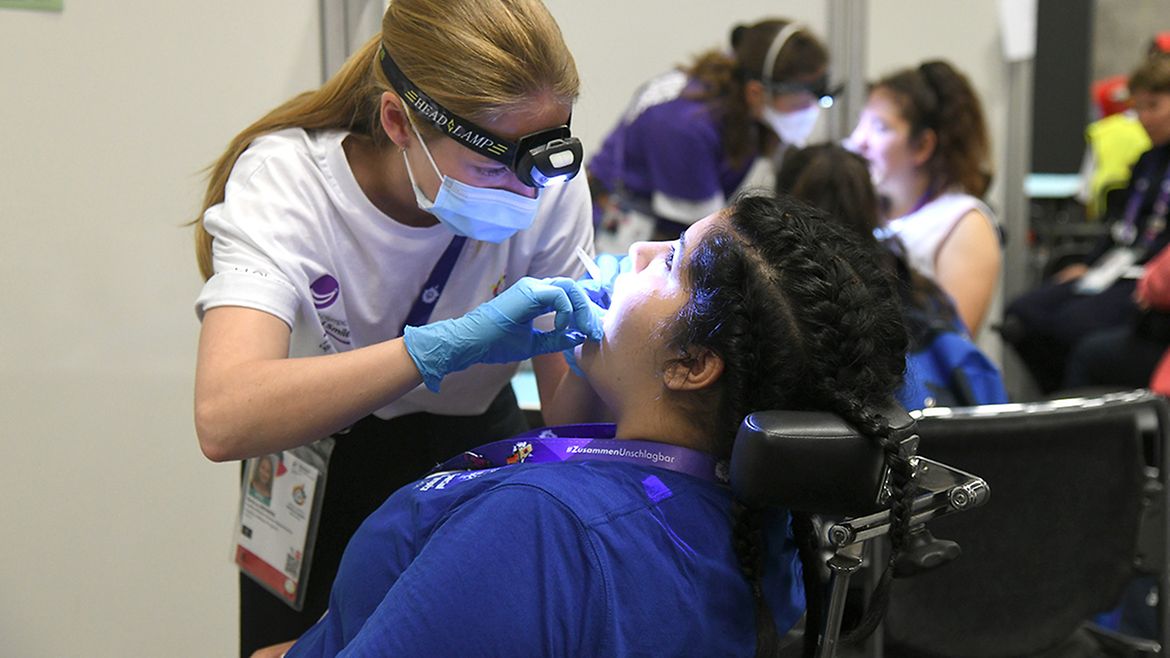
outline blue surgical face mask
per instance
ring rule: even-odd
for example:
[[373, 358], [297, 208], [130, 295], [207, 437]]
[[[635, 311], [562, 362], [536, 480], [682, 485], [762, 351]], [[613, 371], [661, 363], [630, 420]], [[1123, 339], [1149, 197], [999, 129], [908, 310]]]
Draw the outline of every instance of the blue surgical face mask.
[[441, 173], [420, 134], [411, 122], [412, 128], [425, 154], [441, 181], [437, 196], [433, 201], [426, 197], [417, 184], [404, 149], [403, 156], [418, 208], [433, 215], [454, 232], [472, 239], [494, 243], [500, 243], [518, 232], [531, 226], [539, 206], [538, 198], [529, 198], [506, 190], [476, 187], [461, 182]]

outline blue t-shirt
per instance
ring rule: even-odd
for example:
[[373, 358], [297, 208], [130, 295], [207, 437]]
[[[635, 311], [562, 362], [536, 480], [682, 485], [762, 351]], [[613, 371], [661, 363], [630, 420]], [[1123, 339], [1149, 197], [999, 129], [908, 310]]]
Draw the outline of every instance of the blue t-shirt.
[[[668, 470], [626, 463], [585, 461], [521, 465], [429, 476], [397, 492], [362, 524], [345, 551], [326, 615], [289, 650], [287, 657], [349, 655], [422, 656], [499, 656], [752, 655], [755, 644], [754, 604], [731, 545], [730, 490], [711, 482]], [[766, 595], [781, 635], [792, 627], [804, 609], [801, 572], [786, 513], [777, 512], [767, 526], [769, 560], [765, 578]]]

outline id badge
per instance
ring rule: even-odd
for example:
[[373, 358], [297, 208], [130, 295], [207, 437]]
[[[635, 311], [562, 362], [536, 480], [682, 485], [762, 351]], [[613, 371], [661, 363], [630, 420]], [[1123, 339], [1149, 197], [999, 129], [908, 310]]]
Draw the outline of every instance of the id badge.
[[302, 610], [323, 499], [328, 462], [333, 446], [333, 438], [328, 438], [310, 445], [246, 460], [238, 522], [236, 528], [234, 559], [240, 570], [295, 610]]
[[1075, 286], [1075, 290], [1078, 294], [1089, 295], [1095, 295], [1107, 289], [1125, 274], [1136, 263], [1140, 256], [1139, 250], [1132, 247], [1114, 247], [1101, 257], [1098, 263], [1082, 276]]

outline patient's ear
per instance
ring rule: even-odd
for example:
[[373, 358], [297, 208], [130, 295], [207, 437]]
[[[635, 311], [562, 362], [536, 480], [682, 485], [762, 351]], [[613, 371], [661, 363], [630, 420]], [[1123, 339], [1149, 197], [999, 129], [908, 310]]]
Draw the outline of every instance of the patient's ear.
[[663, 382], [667, 389], [679, 391], [698, 390], [710, 387], [718, 381], [724, 369], [724, 362], [720, 355], [705, 347], [691, 346], [681, 357], [668, 361], [663, 372]]

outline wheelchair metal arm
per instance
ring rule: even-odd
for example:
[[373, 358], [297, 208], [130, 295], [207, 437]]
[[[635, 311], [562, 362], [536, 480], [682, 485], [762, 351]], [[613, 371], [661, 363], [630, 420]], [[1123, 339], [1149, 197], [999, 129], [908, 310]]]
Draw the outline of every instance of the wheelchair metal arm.
[[[949, 466], [923, 457], [914, 457], [916, 469], [915, 482], [919, 490], [912, 506], [911, 526], [917, 526], [938, 517], [975, 508], [986, 503], [990, 496], [990, 488], [983, 479]], [[829, 526], [823, 543], [828, 547], [842, 548], [855, 543], [860, 543], [888, 533], [889, 527], [888, 510], [856, 518], [844, 519]]]
[[[750, 505], [784, 508], [836, 519], [819, 539], [822, 547], [834, 551], [828, 561], [831, 587], [828, 609], [817, 655], [828, 658], [835, 655], [849, 579], [862, 566], [861, 545], [889, 532], [888, 487], [889, 472], [883, 450], [835, 414], [815, 412], [768, 411], [749, 415], [741, 424], [731, 458], [731, 487], [737, 498]], [[911, 525], [924, 541], [901, 567], [908, 574], [937, 566], [959, 555], [957, 545], [931, 539], [923, 526], [929, 520], [982, 505], [990, 498], [990, 488], [982, 479], [941, 463], [915, 456], [918, 439], [914, 420], [900, 408], [887, 410], [894, 437], [915, 468], [914, 486], [918, 487], [912, 505]]]

